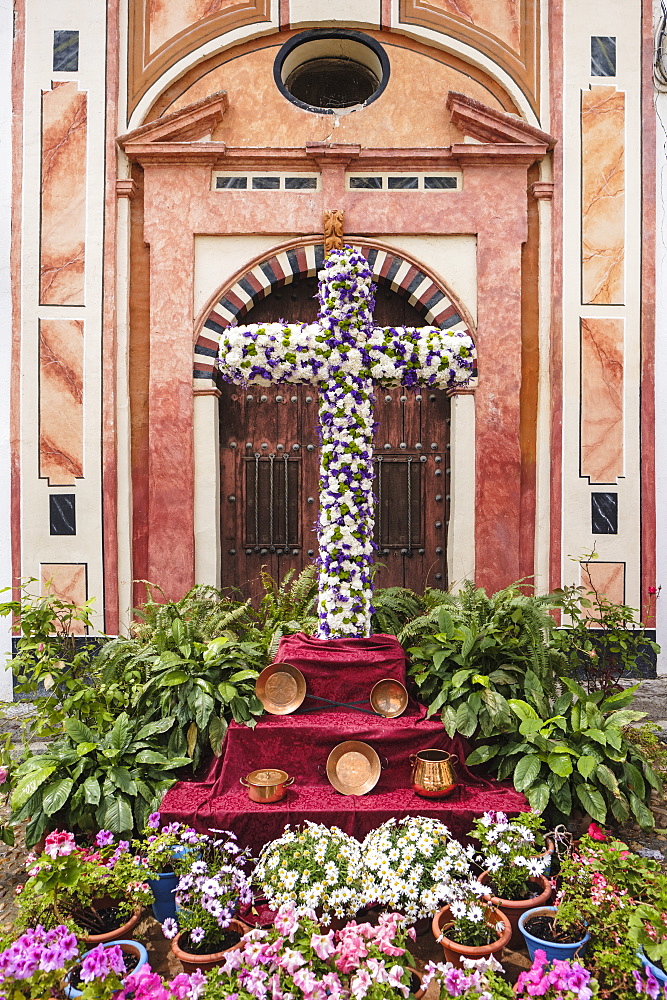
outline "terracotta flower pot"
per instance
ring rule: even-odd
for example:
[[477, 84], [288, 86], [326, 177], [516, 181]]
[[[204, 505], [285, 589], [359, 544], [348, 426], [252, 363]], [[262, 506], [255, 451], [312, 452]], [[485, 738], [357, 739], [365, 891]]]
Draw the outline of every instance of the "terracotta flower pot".
[[[182, 936], [179, 932], [171, 942], [171, 951], [180, 962], [185, 973], [191, 974], [198, 968], [205, 972], [223, 962], [227, 952], [237, 949], [241, 946], [241, 941], [220, 952], [198, 955], [181, 950], [179, 943]], [[228, 929], [232, 932], [238, 933], [241, 937], [250, 930], [250, 926], [239, 920], [232, 918]]]
[[[119, 927], [103, 934], [97, 934], [83, 935], [79, 937], [80, 941], [93, 947], [100, 943], [104, 943], [122, 939], [132, 939], [131, 933], [138, 923], [144, 909], [139, 905], [133, 912], [129, 919]], [[94, 901], [99, 905], [101, 903], [107, 906], [113, 905], [114, 901], [102, 900], [104, 901]]]
[[496, 923], [502, 923], [505, 927], [496, 940], [487, 945], [475, 946], [467, 946], [454, 941], [447, 937], [445, 932], [452, 926], [454, 922], [449, 904], [435, 913], [432, 923], [432, 932], [435, 939], [442, 945], [446, 960], [456, 967], [461, 968], [461, 959], [465, 957], [476, 959], [492, 955], [499, 956], [503, 949], [509, 943], [512, 931], [508, 917], [500, 909], [492, 908], [487, 919]]
[[422, 1000], [425, 993], [425, 989], [422, 985], [422, 976], [414, 967], [408, 966], [407, 968], [411, 975], [419, 981], [420, 985], [419, 989], [413, 992], [411, 991], [413, 997], [417, 1000]]
[[[519, 927], [519, 920], [523, 913], [533, 908], [548, 905], [552, 894], [552, 885], [544, 875], [529, 878], [528, 882], [538, 890], [539, 894], [530, 898], [518, 900], [509, 900], [494, 896], [489, 897], [492, 905], [498, 908], [509, 918], [512, 934], [508, 947], [514, 950], [523, 946], [524, 940], [523, 935]], [[489, 872], [483, 872], [479, 879], [480, 883], [487, 884], [493, 879]]]

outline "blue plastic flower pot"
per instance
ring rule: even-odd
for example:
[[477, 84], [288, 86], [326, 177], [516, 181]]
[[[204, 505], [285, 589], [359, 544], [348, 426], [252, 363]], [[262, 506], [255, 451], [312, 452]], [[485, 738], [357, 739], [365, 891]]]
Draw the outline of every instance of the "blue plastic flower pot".
[[667, 974], [662, 969], [651, 962], [641, 950], [637, 952], [637, 957], [641, 962], [643, 967], [648, 967], [655, 978], [660, 984], [665, 985], [667, 984]]
[[525, 922], [536, 916], [556, 914], [558, 908], [554, 906], [543, 906], [528, 910], [519, 918], [519, 927], [524, 937], [531, 960], [534, 960], [536, 950], [543, 950], [546, 954], [547, 960], [552, 961], [556, 959], [563, 960], [583, 956], [590, 939], [590, 934], [586, 934], [582, 940], [570, 943], [560, 943], [548, 942], [534, 936], [525, 929]]
[[[131, 974], [136, 973], [148, 960], [148, 954], [144, 945], [137, 941], [133, 940], [117, 940], [108, 942], [103, 945], [105, 949], [117, 945], [121, 946], [124, 951], [127, 949], [122, 946], [128, 946], [139, 953], [139, 960]], [[64, 991], [66, 997], [71, 1000], [81, 996], [83, 991], [72, 986], [66, 985]], [[89, 949], [82, 957], [82, 959], [86, 957], [93, 949]]]
[[174, 918], [176, 914], [175, 897], [175, 892], [179, 877], [174, 872], [162, 872], [157, 879], [148, 879], [147, 881], [155, 897], [152, 907], [155, 919], [162, 924], [169, 917]]

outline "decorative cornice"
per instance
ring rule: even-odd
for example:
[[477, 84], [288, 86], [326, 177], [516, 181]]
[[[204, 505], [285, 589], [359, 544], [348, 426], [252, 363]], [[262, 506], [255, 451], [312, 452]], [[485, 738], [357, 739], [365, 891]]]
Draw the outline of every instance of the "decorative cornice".
[[133, 179], [116, 179], [116, 194], [119, 199], [125, 197], [131, 200], [134, 198], [137, 190], [137, 182]]
[[305, 147], [306, 155], [315, 160], [320, 167], [330, 164], [346, 165], [354, 159], [358, 158], [361, 152], [361, 146], [356, 144], [340, 144], [324, 142], [316, 142], [307, 142]]
[[546, 144], [547, 148], [552, 148], [557, 140], [547, 133], [527, 123], [517, 116], [494, 109], [466, 95], [449, 91], [446, 104], [451, 113], [452, 121], [464, 134], [483, 143], [520, 144], [528, 145]]
[[162, 160], [167, 153], [176, 154], [178, 158], [214, 158], [225, 153], [225, 143], [202, 142], [222, 120], [229, 103], [226, 92], [220, 91], [202, 100], [135, 129], [119, 137], [117, 141], [132, 161], [152, 155]]
[[542, 182], [534, 182], [531, 186], [531, 191], [535, 200], [553, 200], [554, 184], [553, 182], [540, 181]]

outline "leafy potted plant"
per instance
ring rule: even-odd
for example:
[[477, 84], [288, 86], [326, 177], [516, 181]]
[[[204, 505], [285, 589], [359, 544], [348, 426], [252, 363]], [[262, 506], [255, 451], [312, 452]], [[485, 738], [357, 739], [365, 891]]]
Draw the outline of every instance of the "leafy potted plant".
[[629, 937], [634, 946], [640, 951], [639, 957], [643, 966], [647, 967], [658, 982], [664, 985], [667, 984], [667, 880], [663, 880], [663, 890], [651, 903], [640, 903], [629, 913]]
[[225, 951], [236, 946], [248, 927], [234, 916], [239, 905], [249, 905], [252, 901], [252, 890], [244, 868], [250, 852], [240, 849], [233, 834], [227, 831], [219, 834], [215, 839], [207, 835], [198, 835], [196, 850], [174, 859], [173, 863], [178, 879], [175, 896], [178, 919], [167, 918], [162, 925], [165, 936], [172, 940], [172, 951], [181, 963], [185, 972], [194, 972], [196, 968], [207, 969], [219, 963], [224, 957]]
[[[47, 931], [39, 925], [28, 929], [0, 953], [0, 991], [14, 1000], [31, 1000], [36, 997], [48, 998], [61, 995], [68, 990], [67, 981], [80, 961], [76, 937], [67, 926], [59, 925]], [[123, 987], [119, 976], [126, 971], [121, 948], [116, 946], [105, 949], [100, 945], [86, 956], [81, 964], [81, 979], [85, 985], [80, 994], [84, 1000], [102, 1000]]]
[[461, 1000], [513, 1000], [514, 996], [512, 988], [504, 978], [502, 965], [491, 954], [488, 958], [478, 959], [461, 958], [461, 969], [449, 963], [437, 963], [429, 962], [425, 967], [423, 985], [426, 990], [434, 981], [439, 992], [439, 1000], [450, 1000], [450, 998], [461, 998]]
[[288, 826], [282, 836], [263, 847], [253, 877], [272, 908], [276, 910], [284, 904], [293, 904], [298, 912], [315, 909], [322, 923], [328, 925], [333, 917], [340, 918], [354, 915], [367, 901], [362, 889], [361, 844], [338, 828], [306, 821], [302, 828], [293, 831]]
[[545, 997], [549, 1000], [588, 1000], [598, 994], [598, 983], [579, 962], [559, 959], [549, 961], [544, 951], [538, 950], [535, 954], [531, 969], [520, 973], [516, 984], [515, 993], [518, 1000], [535, 996]]
[[499, 780], [512, 776], [516, 790], [524, 792], [534, 812], [544, 813], [553, 821], [567, 821], [575, 808], [579, 807], [598, 823], [605, 823], [609, 812], [621, 824], [632, 816], [645, 829], [651, 828], [655, 822], [648, 806], [651, 789], [661, 790], [662, 786], [658, 777], [634, 744], [626, 738], [623, 729], [646, 714], [629, 709], [637, 686], [606, 696], [600, 691], [590, 694], [571, 678], [562, 678], [563, 693], [538, 710], [536, 700], [509, 699], [510, 709], [519, 721], [519, 732], [505, 737], [502, 741], [481, 745], [465, 760], [468, 766], [493, 762], [492, 766]]
[[[148, 961], [147, 948], [137, 940], [117, 940], [111, 943], [100, 944], [85, 953], [82, 957], [81, 963], [73, 968], [67, 976], [64, 992], [68, 1000], [73, 1000], [90, 993], [89, 984], [96, 980], [102, 980], [106, 984], [105, 997], [126, 983], [126, 974], [137, 973]], [[122, 981], [117, 979], [123, 975]]]
[[525, 594], [520, 584], [514, 584], [490, 596], [467, 580], [456, 594], [441, 594], [442, 605], [408, 624], [397, 636], [404, 646], [418, 638], [419, 642], [409, 648], [412, 675], [421, 702], [427, 705], [429, 716], [439, 711], [449, 737], [458, 732], [467, 738], [486, 737], [514, 731], [517, 725], [507, 702], [514, 696], [536, 697], [542, 701], [554, 692], [554, 680], [565, 664], [564, 657], [557, 651], [553, 637], [554, 622], [549, 613], [556, 606], [549, 597]]
[[431, 916], [444, 900], [443, 887], [453, 878], [465, 878], [469, 872], [471, 851], [466, 852], [444, 824], [438, 820], [422, 816], [412, 816], [399, 820], [391, 818], [368, 834], [362, 844], [362, 877], [365, 897], [368, 903], [376, 902], [389, 909], [400, 912], [411, 923]]
[[155, 897], [152, 908], [155, 919], [162, 923], [169, 917], [175, 918], [176, 914], [175, 894], [179, 878], [174, 869], [174, 860], [183, 857], [187, 852], [198, 844], [201, 836], [191, 827], [178, 823], [170, 823], [160, 828], [160, 814], [156, 812], [149, 816], [142, 838], [135, 840], [133, 845], [136, 852], [145, 858], [148, 868], [154, 873], [154, 877], [146, 879]]
[[448, 904], [436, 912], [432, 921], [432, 933], [437, 942], [442, 945], [446, 960], [459, 969], [463, 958], [483, 958], [500, 953], [511, 939], [511, 927], [508, 918], [498, 909], [492, 906], [488, 899], [488, 889], [478, 881], [469, 878], [466, 882], [451, 882], [447, 888]]
[[407, 948], [408, 932], [399, 914], [383, 914], [378, 925], [349, 923], [337, 932], [330, 928], [326, 933], [314, 919], [314, 914], [299, 913], [289, 904], [280, 907], [273, 928], [252, 931], [246, 935], [238, 949], [228, 952], [222, 964], [208, 974], [204, 998], [240, 996], [239, 997], [261, 996], [350, 997], [368, 997], [374, 1000], [396, 1000], [397, 996], [422, 996], [421, 983], [414, 976], [414, 961]]
[[543, 873], [549, 861], [543, 854], [536, 855], [537, 833], [543, 825], [539, 815], [532, 813], [525, 813], [515, 820], [510, 820], [503, 812], [487, 812], [475, 821], [471, 834], [480, 844], [482, 852], [476, 860], [484, 869], [479, 881], [493, 890], [492, 903], [499, 908], [508, 916], [512, 929], [511, 948], [519, 947], [523, 940], [518, 924], [520, 914], [533, 907], [548, 904], [552, 891], [551, 885]]
[[21, 929], [40, 924], [50, 928], [68, 919], [80, 939], [93, 943], [127, 937], [140, 918], [142, 908], [153, 900], [153, 896], [145, 880], [147, 872], [142, 859], [130, 853], [128, 841], [115, 844], [113, 834], [103, 830], [98, 833], [94, 847], [78, 847], [71, 832], [57, 831], [47, 836], [43, 853], [39, 857], [29, 856], [28, 878], [19, 896], [16, 926]]
[[167, 756], [160, 740], [161, 735], [173, 726], [174, 719], [169, 717], [145, 724], [140, 718], [132, 718], [122, 712], [107, 732], [94, 731], [77, 719], [69, 718], [64, 721], [65, 736], [53, 743], [46, 753], [27, 757], [14, 771], [10, 824], [14, 826], [29, 820], [26, 830], [26, 846], [33, 847], [50, 829], [63, 828], [92, 833], [101, 827], [128, 838], [134, 830], [143, 830], [149, 814], [158, 808], [164, 794], [176, 780], [174, 771], [190, 763], [189, 757]]

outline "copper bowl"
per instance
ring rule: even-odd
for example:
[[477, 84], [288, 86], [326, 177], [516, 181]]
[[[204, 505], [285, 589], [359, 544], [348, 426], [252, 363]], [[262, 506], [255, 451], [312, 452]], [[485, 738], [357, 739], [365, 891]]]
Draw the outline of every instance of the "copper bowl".
[[272, 663], [263, 669], [256, 681], [255, 688], [256, 694], [267, 712], [274, 715], [284, 715], [293, 713], [302, 703], [306, 695], [306, 683], [303, 673], [296, 667], [287, 663]]
[[395, 718], [403, 714], [408, 704], [408, 691], [400, 681], [390, 678], [386, 678], [377, 682], [373, 687], [370, 694], [370, 703], [373, 710], [378, 714], [387, 718]]
[[286, 790], [294, 781], [294, 777], [289, 777], [284, 770], [273, 768], [265, 768], [256, 770], [239, 779], [241, 784], [247, 788], [250, 800], [260, 804], [268, 804], [282, 800], [285, 796]]

